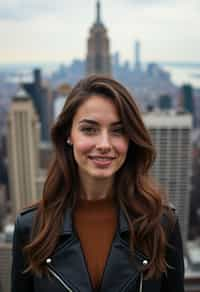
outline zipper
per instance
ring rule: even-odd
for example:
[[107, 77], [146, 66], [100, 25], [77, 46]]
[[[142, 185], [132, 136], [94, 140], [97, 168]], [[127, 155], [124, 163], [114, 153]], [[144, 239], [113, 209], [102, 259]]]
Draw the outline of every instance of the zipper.
[[70, 292], [74, 292], [73, 291], [62, 279], [52, 268], [48, 266], [48, 269], [52, 276], [57, 279], [62, 286], [66, 289], [66, 291]]
[[140, 277], [140, 281], [139, 292], [142, 292], [143, 288], [143, 272], [141, 272]]

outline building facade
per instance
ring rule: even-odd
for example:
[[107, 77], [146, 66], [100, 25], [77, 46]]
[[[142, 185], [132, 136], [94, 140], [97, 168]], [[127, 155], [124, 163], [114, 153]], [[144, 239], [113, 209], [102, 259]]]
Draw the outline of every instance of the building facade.
[[110, 50], [109, 39], [107, 33], [107, 31], [101, 19], [101, 12], [100, 1], [97, 1], [96, 8], [96, 20], [92, 27], [91, 27], [89, 36], [87, 44], [86, 68], [86, 74], [100, 74], [111, 75], [111, 61]]
[[167, 193], [170, 201], [176, 208], [179, 217], [183, 240], [185, 243], [188, 233], [189, 210], [190, 198], [191, 172], [192, 164], [191, 166], [192, 156], [191, 141], [192, 117], [190, 114], [182, 113], [179, 114], [172, 111], [170, 112], [152, 112], [144, 114], [145, 123], [149, 130], [156, 149], [156, 160], [153, 166], [152, 171], [153, 176]]
[[10, 292], [11, 274], [11, 270], [12, 254], [11, 250], [12, 248], [12, 244], [7, 242], [0, 242], [0, 291], [3, 292]]
[[49, 141], [50, 135], [49, 130], [50, 126], [49, 124], [51, 120], [50, 113], [50, 102], [52, 98], [50, 89], [46, 86], [44, 86], [42, 81], [41, 70], [39, 69], [35, 69], [33, 73], [34, 77], [34, 78], [33, 82], [29, 83], [23, 83], [22, 85], [25, 90], [27, 93], [31, 98], [33, 102], [34, 107], [38, 115], [41, 125], [41, 140], [44, 141]]
[[21, 89], [12, 101], [10, 111], [8, 117], [8, 135], [7, 139], [8, 155], [9, 179], [11, 198], [13, 213], [14, 215], [26, 206], [33, 203], [37, 199], [36, 180], [38, 170], [39, 158], [38, 148], [40, 136], [40, 126], [36, 112], [34, 108], [32, 100], [28, 97], [26, 92]]

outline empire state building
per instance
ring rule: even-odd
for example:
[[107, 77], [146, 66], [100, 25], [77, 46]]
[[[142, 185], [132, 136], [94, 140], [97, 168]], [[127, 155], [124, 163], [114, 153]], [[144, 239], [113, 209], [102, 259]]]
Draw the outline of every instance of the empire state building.
[[109, 39], [107, 35], [107, 31], [101, 19], [101, 10], [100, 1], [97, 1], [96, 8], [96, 20], [92, 27], [91, 27], [87, 45], [87, 54], [86, 71], [87, 75], [95, 73], [96, 74], [100, 74], [111, 75], [111, 59], [109, 49]]

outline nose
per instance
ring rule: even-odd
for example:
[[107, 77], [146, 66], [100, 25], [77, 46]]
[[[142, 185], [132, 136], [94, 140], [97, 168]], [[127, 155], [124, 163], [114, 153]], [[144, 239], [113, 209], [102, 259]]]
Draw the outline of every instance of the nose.
[[111, 144], [109, 134], [110, 133], [104, 132], [99, 136], [98, 143], [96, 144], [96, 148], [101, 151], [103, 152], [107, 152], [110, 151], [111, 147], [112, 147]]

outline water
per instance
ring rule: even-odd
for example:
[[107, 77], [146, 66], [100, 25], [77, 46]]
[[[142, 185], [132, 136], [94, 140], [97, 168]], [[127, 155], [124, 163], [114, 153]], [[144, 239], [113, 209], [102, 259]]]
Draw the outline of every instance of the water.
[[196, 65], [186, 64], [182, 66], [178, 65], [179, 64], [176, 64], [172, 65], [160, 65], [164, 68], [163, 69], [169, 72], [171, 76], [171, 80], [177, 85], [179, 86], [183, 84], [184, 83], [188, 83], [197, 88], [200, 88], [200, 66]]

